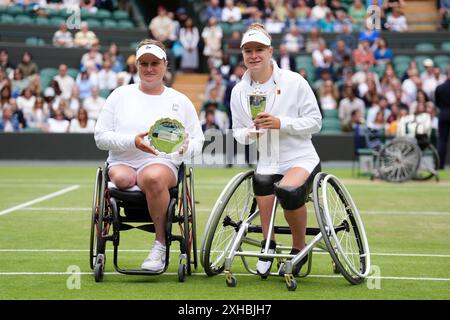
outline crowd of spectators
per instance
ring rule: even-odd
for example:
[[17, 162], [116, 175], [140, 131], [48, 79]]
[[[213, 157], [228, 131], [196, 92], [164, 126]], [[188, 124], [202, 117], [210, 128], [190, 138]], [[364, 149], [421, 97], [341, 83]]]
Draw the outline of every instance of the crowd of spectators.
[[[403, 0], [367, 1], [355, 0], [349, 6], [347, 1], [331, 0], [246, 0], [207, 0], [199, 17], [204, 26], [196, 25], [185, 8], [178, 8], [174, 13], [159, 5], [157, 13], [149, 22], [148, 29], [150, 36], [163, 42], [173, 53], [177, 62], [175, 68], [183, 72], [197, 72], [202, 68], [201, 61], [205, 61], [210, 78], [203, 95], [200, 117], [204, 129], [226, 130], [231, 127], [230, 94], [233, 87], [241, 78], [246, 69], [237, 55], [228, 54], [234, 49], [239, 49], [242, 32], [249, 23], [260, 22], [272, 33], [281, 33], [281, 44], [275, 50], [275, 59], [280, 67], [300, 73], [310, 82], [322, 110], [335, 110], [341, 122], [343, 131], [352, 131], [355, 124], [364, 122], [371, 128], [383, 129], [388, 133], [394, 133], [396, 122], [402, 115], [429, 112], [437, 126], [434, 89], [447, 78], [433, 60], [423, 60], [423, 67], [412, 60], [405, 73], [397, 74], [393, 63], [394, 55], [388, 44], [379, 31], [365, 29], [366, 9], [371, 5], [381, 4], [382, 28], [394, 32], [407, 31], [407, 23], [402, 11], [405, 4]], [[53, 45], [64, 47], [83, 47], [88, 50], [80, 59], [80, 70], [76, 77], [69, 76], [66, 64], [62, 63], [58, 69], [58, 75], [52, 78], [47, 88], [40, 88], [39, 66], [34, 62], [30, 53], [25, 52], [17, 65], [10, 61], [7, 50], [0, 50], [0, 80], [2, 119], [3, 131], [16, 131], [28, 128], [52, 132], [90, 132], [109, 92], [119, 86], [139, 82], [133, 55], [125, 58], [114, 43], [101, 52], [100, 40], [84, 21], [73, 37], [63, 23], [53, 36]], [[80, 1], [91, 10], [95, 10], [102, 1]], [[328, 42], [321, 36], [325, 32], [337, 32], [336, 38]], [[299, 62], [296, 58], [299, 54], [310, 58]], [[440, 13], [444, 10], [447, 1], [441, 1]], [[75, 1], [60, 1], [62, 5], [69, 5]], [[169, 83], [172, 76], [169, 72], [166, 77]], [[227, 33], [222, 29], [231, 26]]]

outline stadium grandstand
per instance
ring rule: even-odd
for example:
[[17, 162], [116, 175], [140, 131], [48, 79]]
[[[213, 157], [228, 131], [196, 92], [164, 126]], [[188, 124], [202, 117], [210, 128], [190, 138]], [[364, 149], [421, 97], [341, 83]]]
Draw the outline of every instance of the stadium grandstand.
[[342, 0], [197, 0], [162, 1], [114, 0], [0, 0], [0, 132], [92, 132], [98, 115], [110, 92], [119, 86], [138, 82], [134, 56], [136, 45], [144, 38], [158, 38], [169, 48], [169, 71], [166, 76], [166, 84], [186, 94], [196, 107], [204, 129], [217, 128], [224, 131], [231, 127], [230, 92], [245, 71], [241, 56], [240, 41], [242, 34], [251, 23], [260, 22], [271, 33], [275, 59], [280, 66], [302, 74], [313, 88], [323, 114], [322, 135], [338, 135], [353, 131], [362, 124], [385, 135], [395, 135], [397, 121], [407, 114], [430, 113], [434, 132], [438, 132], [438, 109], [434, 94], [436, 87], [446, 81], [450, 64], [450, 0], [386, 0], [382, 1]]

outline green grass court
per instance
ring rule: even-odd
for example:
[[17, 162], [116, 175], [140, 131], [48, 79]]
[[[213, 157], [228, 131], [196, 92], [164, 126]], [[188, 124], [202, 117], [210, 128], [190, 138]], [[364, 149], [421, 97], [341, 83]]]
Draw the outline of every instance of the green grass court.
[[[112, 262], [112, 242], [107, 244], [106, 274], [102, 283], [95, 283], [89, 264], [89, 238], [92, 195], [96, 165], [10, 165], [2, 164], [0, 171], [0, 299], [202, 299], [262, 299], [266, 300], [343, 299], [450, 299], [450, 171], [440, 172], [441, 181], [413, 182], [390, 184], [379, 181], [371, 182], [367, 177], [353, 178], [349, 169], [323, 169], [340, 177], [349, 190], [362, 216], [372, 255], [372, 263], [378, 272], [361, 285], [352, 286], [342, 276], [333, 274], [329, 254], [314, 254], [311, 276], [298, 280], [298, 289], [294, 292], [287, 291], [282, 277], [273, 277], [263, 280], [247, 273], [239, 260], [235, 260], [233, 271], [239, 281], [236, 288], [228, 288], [222, 275], [210, 278], [205, 275], [201, 267], [182, 284], [177, 280], [178, 246], [172, 246], [171, 262], [167, 273], [160, 276], [131, 276], [116, 274]], [[223, 169], [195, 168], [195, 175], [198, 248], [210, 212], [218, 196], [229, 179], [242, 169]], [[137, 230], [121, 232], [119, 263], [122, 267], [138, 268], [147, 255], [153, 241], [153, 235]], [[72, 271], [80, 272], [80, 289], [71, 289]], [[317, 225], [313, 207], [309, 205], [309, 226]], [[53, 195], [62, 189], [62, 194]]]

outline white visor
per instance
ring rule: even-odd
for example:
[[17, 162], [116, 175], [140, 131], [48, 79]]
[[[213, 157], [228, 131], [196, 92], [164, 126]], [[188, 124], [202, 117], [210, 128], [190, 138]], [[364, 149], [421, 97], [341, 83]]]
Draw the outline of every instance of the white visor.
[[243, 36], [241, 43], [241, 48], [247, 43], [251, 42], [255, 42], [260, 43], [266, 46], [271, 46], [271, 41], [269, 37], [262, 32], [257, 30], [248, 30]]
[[155, 56], [159, 59], [162, 59], [167, 60], [167, 58], [166, 54], [163, 49], [162, 50], [159, 46], [153, 45], [144, 45], [137, 50], [136, 55], [136, 60], [138, 60], [142, 55], [147, 54], [151, 54]]

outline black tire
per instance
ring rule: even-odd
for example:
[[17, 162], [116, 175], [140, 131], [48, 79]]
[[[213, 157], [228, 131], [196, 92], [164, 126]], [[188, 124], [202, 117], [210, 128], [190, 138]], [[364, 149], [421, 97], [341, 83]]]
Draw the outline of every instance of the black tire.
[[424, 181], [430, 179], [435, 176], [437, 177], [437, 172], [439, 169], [439, 164], [440, 162], [439, 155], [436, 149], [432, 144], [428, 144], [422, 151], [421, 161], [418, 169], [413, 179], [415, 180]]
[[413, 139], [402, 137], [398, 137], [387, 144], [381, 149], [377, 158], [376, 166], [379, 177], [384, 180], [390, 182], [404, 182], [410, 180], [415, 176], [420, 164], [421, 152], [419, 147]]
[[97, 260], [95, 264], [95, 272], [94, 270], [95, 276], [95, 282], [102, 282], [104, 273], [105, 261], [104, 256], [101, 254], [99, 254], [97, 258]]
[[186, 254], [186, 270], [188, 275], [191, 275], [191, 246], [192, 242], [191, 233], [190, 213], [189, 192], [187, 188], [187, 176], [185, 172], [182, 183], [182, 192], [181, 194], [182, 198], [183, 228], [182, 227], [183, 232], [182, 237], [183, 235], [183, 240], [182, 244], [184, 247], [184, 251]]
[[182, 263], [180, 263], [178, 269], [178, 278], [179, 282], [185, 282], [187, 273], [187, 268], [186, 264]]
[[90, 250], [89, 263], [91, 270], [94, 270], [96, 257], [97, 257], [97, 240], [98, 234], [97, 236], [98, 224], [98, 216], [100, 204], [101, 183], [102, 175], [102, 168], [100, 167], [97, 169], [92, 202], [91, 226], [90, 233]]
[[198, 267], [198, 259], [197, 236], [196, 218], [195, 205], [195, 198], [194, 179], [194, 175], [192, 166], [189, 170], [190, 194], [189, 200], [190, 206], [191, 211], [190, 212], [191, 217], [190, 217], [192, 237], [192, 259], [191, 263], [194, 267], [195, 272], [196, 271]]
[[[340, 181], [334, 176], [323, 173], [319, 173], [314, 179], [313, 190], [314, 205], [317, 219], [325, 243], [337, 270], [332, 272], [338, 271], [352, 284], [360, 284], [368, 274], [370, 269], [370, 255], [369, 248], [363, 225], [355, 205], [349, 193]], [[335, 207], [330, 208], [330, 204]]]
[[[245, 173], [241, 173], [235, 176], [227, 185], [218, 199], [215, 205], [205, 228], [201, 249], [201, 262], [205, 271], [208, 276], [213, 276], [221, 273], [224, 269], [224, 263], [227, 247], [237, 231], [237, 225], [249, 216], [249, 213], [255, 209], [256, 205], [256, 201], [253, 196], [252, 179], [254, 174], [253, 170]], [[241, 201], [228, 208], [230, 201]], [[219, 246], [226, 244], [225, 248]], [[237, 212], [231, 212], [232, 208]], [[242, 195], [242, 199], [237, 198]], [[225, 240], [221, 239], [225, 236]]]

